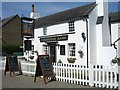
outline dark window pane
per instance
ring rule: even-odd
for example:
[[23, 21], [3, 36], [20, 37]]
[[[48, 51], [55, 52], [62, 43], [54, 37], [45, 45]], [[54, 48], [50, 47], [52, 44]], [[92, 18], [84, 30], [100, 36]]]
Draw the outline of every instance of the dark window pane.
[[60, 45], [60, 55], [65, 55], [65, 45]]

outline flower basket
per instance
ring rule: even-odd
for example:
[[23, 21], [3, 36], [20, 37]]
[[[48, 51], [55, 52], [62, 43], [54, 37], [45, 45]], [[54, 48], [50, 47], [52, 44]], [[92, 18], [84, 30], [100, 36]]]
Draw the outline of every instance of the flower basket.
[[21, 58], [21, 59], [26, 61], [28, 60], [24, 57]]
[[74, 63], [76, 59], [77, 58], [67, 58], [68, 62], [70, 63]]
[[78, 52], [80, 56], [80, 58], [83, 58], [84, 54], [82, 50], [79, 50]]
[[28, 57], [31, 59], [32, 59], [35, 57], [33, 56]]
[[112, 62], [114, 64], [118, 63], [116, 64], [120, 65], [120, 57], [118, 58], [112, 59], [111, 63]]
[[112, 59], [112, 63], [115, 64], [117, 63], [117, 59]]
[[118, 63], [119, 67], [120, 65], [120, 57], [116, 59], [118, 60]]

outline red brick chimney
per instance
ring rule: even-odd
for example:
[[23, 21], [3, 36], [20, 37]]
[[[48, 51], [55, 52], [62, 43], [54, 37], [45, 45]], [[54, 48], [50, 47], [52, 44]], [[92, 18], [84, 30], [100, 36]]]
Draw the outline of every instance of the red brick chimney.
[[34, 4], [32, 4], [32, 12], [34, 12]]

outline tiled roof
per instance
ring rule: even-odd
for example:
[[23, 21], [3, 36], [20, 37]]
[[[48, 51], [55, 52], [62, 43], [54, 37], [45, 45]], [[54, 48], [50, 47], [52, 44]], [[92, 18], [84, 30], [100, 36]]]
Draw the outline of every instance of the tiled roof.
[[[120, 12], [111, 12], [110, 14], [109, 12], [109, 17], [110, 23], [113, 23], [120, 22]], [[97, 24], [101, 24], [103, 21], [104, 16], [100, 16], [102, 17], [98, 17], [96, 25]]]
[[88, 14], [92, 11], [90, 10], [94, 10], [93, 9], [96, 5], [95, 1], [94, 3], [92, 3], [82, 6], [74, 8], [64, 11], [60, 12], [50, 15], [36, 19], [35, 24], [35, 28], [40, 28], [41, 27], [53, 25], [58, 24], [65, 22], [68, 22], [72, 20], [77, 20], [82, 19], [88, 16]]
[[[3, 23], [1, 24], [2, 26], [6, 24], [15, 17], [19, 15], [13, 15], [15, 16], [11, 16], [2, 20], [1, 22]], [[0, 25], [0, 27], [1, 27], [1, 26]]]
[[110, 20], [111, 23], [120, 22], [120, 12], [113, 12], [109, 14]]

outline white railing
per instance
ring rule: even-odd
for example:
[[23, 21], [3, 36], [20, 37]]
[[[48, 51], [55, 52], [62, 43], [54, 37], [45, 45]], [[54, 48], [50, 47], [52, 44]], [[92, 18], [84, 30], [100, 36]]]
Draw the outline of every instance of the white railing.
[[117, 73], [118, 75], [116, 68], [116, 67], [109, 66], [95, 65], [90, 65], [88, 69], [86, 66], [80, 65], [68, 64], [54, 63], [54, 71], [56, 75], [56, 79], [59, 81], [63, 81], [64, 82], [77, 84], [84, 85], [88, 85], [98, 87], [100, 87], [105, 88], [103, 87], [110, 88], [116, 88], [118, 87], [118, 83], [117, 78], [118, 80]]
[[23, 62], [19, 63], [21, 64], [22, 73], [27, 75], [31, 75], [34, 76], [35, 75], [36, 67], [36, 63], [28, 62]]
[[[56, 76], [56, 80], [64, 82], [76, 84], [83, 85], [87, 85], [91, 86], [100, 87], [105, 88], [103, 87], [110, 88], [116, 88], [114, 89], [118, 88], [118, 76], [117, 78], [118, 71], [118, 67], [110, 66], [94, 65], [89, 65], [89, 68], [85, 67], [87, 66], [80, 65], [70, 64], [54, 63], [53, 65], [54, 69], [54, 72]], [[24, 62], [26, 61], [22, 62], [21, 63], [21, 67], [23, 74], [31, 75], [33, 76], [35, 75], [36, 67], [36, 63], [34, 62], [35, 63], [29, 62]], [[2, 62], [2, 69], [4, 69], [3, 67], [5, 67], [5, 61]]]
[[[23, 74], [25, 75], [29, 75], [34, 76], [35, 75], [36, 67], [36, 63], [34, 62], [22, 61], [20, 58], [18, 61], [21, 68]], [[3, 69], [4, 71], [6, 62], [5, 60], [6, 58], [5, 57], [1, 57], [0, 60], [0, 69]]]
[[116, 71], [117, 67], [114, 67], [110, 66], [112, 67], [109, 66], [91, 65], [93, 67], [89, 68], [92, 70], [90, 72], [92, 75], [92, 77], [90, 77], [92, 81], [93, 79], [93, 85], [99, 87], [113, 88], [117, 88], [118, 86], [118, 79], [117, 74], [118, 76], [118, 72], [117, 69]]

